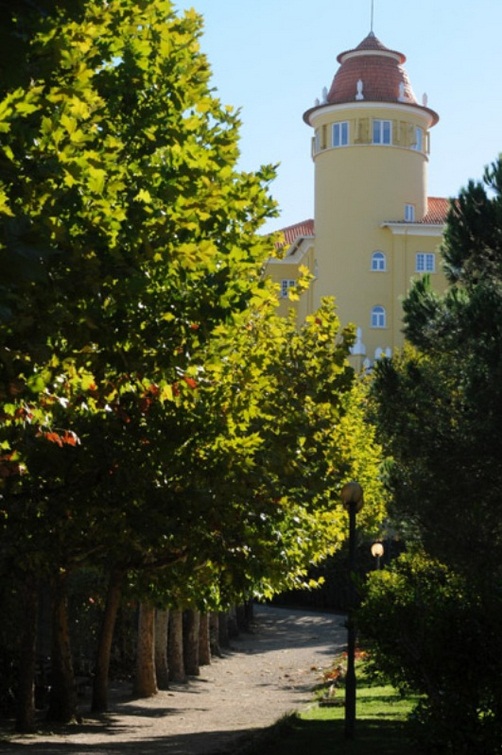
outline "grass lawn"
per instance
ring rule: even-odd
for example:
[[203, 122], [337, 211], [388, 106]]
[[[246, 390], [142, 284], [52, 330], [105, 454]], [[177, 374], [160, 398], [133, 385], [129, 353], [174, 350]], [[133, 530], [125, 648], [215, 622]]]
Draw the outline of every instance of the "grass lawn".
[[316, 702], [304, 711], [284, 718], [273, 727], [267, 730], [248, 749], [242, 750], [248, 755], [331, 755], [420, 755], [420, 751], [411, 744], [408, 734], [409, 728], [406, 719], [417, 700], [402, 697], [390, 686], [373, 686], [364, 677], [358, 680], [357, 697], [357, 720], [354, 740], [346, 740], [344, 734], [344, 719], [343, 688], [337, 691], [336, 701], [340, 697], [338, 705], [323, 707]]

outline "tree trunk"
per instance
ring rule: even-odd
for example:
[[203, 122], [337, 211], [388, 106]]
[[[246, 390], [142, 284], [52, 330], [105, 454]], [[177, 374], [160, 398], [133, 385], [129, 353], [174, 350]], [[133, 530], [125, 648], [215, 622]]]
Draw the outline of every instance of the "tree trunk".
[[219, 614], [215, 612], [211, 612], [209, 616], [209, 631], [210, 645], [211, 655], [217, 657], [222, 657], [221, 647], [219, 641]]
[[184, 654], [185, 672], [190, 676], [196, 676], [200, 675], [199, 655], [199, 643], [200, 615], [199, 611], [190, 609], [185, 611], [184, 618], [183, 650]]
[[209, 613], [204, 613], [200, 615], [199, 642], [199, 664], [202, 666], [211, 664], [210, 634], [209, 629]]
[[155, 616], [155, 665], [157, 681], [159, 689], [166, 691], [169, 687], [168, 646], [169, 609], [164, 610], [157, 610]]
[[229, 648], [230, 644], [228, 613], [224, 612], [219, 612], [218, 617], [218, 643], [221, 648]]
[[105, 712], [108, 708], [108, 692], [109, 670], [112, 644], [115, 625], [120, 604], [123, 578], [123, 572], [115, 569], [110, 575], [105, 609], [101, 626], [97, 651], [95, 673], [93, 683], [93, 692], [91, 710], [95, 712]]
[[48, 720], [66, 724], [76, 718], [77, 702], [69, 630], [67, 591], [67, 572], [61, 572], [53, 581], [52, 610], [52, 643], [51, 666], [51, 687], [49, 701]]
[[133, 688], [133, 692], [136, 697], [145, 698], [150, 697], [157, 694], [158, 690], [155, 672], [155, 642], [154, 638], [155, 628], [155, 610], [152, 605], [142, 602], [139, 607], [138, 630], [137, 653], [136, 670]]
[[168, 655], [169, 679], [175, 682], [185, 682], [186, 678], [183, 655], [183, 613], [179, 610], [171, 610], [169, 620]]
[[34, 688], [36, 664], [37, 615], [38, 611], [38, 595], [36, 579], [30, 574], [26, 579], [23, 592], [22, 621], [20, 633], [19, 678], [18, 703], [16, 722], [16, 730], [25, 733], [33, 732], [35, 728], [35, 701]]

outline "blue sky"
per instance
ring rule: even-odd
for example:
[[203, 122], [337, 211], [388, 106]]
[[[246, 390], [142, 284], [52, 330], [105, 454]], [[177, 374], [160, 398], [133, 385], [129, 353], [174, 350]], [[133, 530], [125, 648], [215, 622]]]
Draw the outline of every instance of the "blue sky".
[[[265, 163], [280, 163], [278, 177], [271, 188], [280, 206], [281, 216], [267, 224], [266, 231], [282, 227], [313, 217], [313, 166], [310, 156], [311, 129], [303, 122], [302, 115], [331, 83], [338, 66], [336, 55], [358, 45], [370, 30], [372, 0], [191, 0], [173, 0], [177, 11], [193, 7], [204, 16], [205, 29], [201, 44], [213, 71], [213, 84], [223, 102], [240, 109], [242, 119], [240, 168], [253, 171]], [[493, 161], [502, 149], [502, 0], [423, 0], [405, 3], [400, 0], [374, 0], [374, 32], [385, 45], [407, 55], [405, 66], [418, 100], [427, 92], [429, 106], [440, 114], [440, 122], [431, 132], [431, 151], [429, 167], [429, 195], [452, 197], [471, 178], [480, 179], [485, 165]]]

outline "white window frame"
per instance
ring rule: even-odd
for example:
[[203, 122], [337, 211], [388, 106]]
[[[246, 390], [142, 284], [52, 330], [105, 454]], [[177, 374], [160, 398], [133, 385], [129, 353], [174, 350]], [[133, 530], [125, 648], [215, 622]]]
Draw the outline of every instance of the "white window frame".
[[340, 121], [332, 124], [332, 143], [333, 147], [339, 147], [348, 146], [349, 142], [349, 125], [348, 121]]
[[407, 203], [404, 207], [404, 218], [405, 222], [414, 222], [415, 220], [415, 205]]
[[378, 251], [373, 252], [371, 259], [371, 272], [385, 272], [387, 269], [387, 262], [385, 253], [380, 250], [376, 250]]
[[376, 329], [382, 329], [386, 328], [386, 324], [387, 320], [386, 315], [386, 311], [384, 307], [380, 305], [377, 305], [372, 308], [371, 313], [371, 328]]
[[423, 151], [424, 137], [424, 132], [421, 127], [415, 126], [415, 141], [412, 147], [414, 150], [422, 152]]
[[373, 144], [388, 145], [392, 145], [392, 123], [390, 120], [380, 119], [373, 119]]
[[288, 298], [288, 293], [290, 288], [296, 287], [296, 280], [292, 279], [281, 279], [281, 285], [280, 298]]
[[429, 252], [417, 252], [416, 254], [415, 271], [418, 273], [435, 273], [436, 269], [436, 257], [435, 253]]

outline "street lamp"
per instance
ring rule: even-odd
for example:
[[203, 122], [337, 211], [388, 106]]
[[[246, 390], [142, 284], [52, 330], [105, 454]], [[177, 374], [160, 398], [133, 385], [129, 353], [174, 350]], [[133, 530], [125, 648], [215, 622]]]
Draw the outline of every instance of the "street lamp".
[[376, 569], [379, 570], [380, 568], [380, 560], [384, 553], [384, 546], [379, 540], [371, 545], [371, 553], [374, 558], [376, 558]]
[[347, 665], [345, 707], [345, 738], [350, 739], [354, 738], [356, 715], [356, 687], [355, 664], [355, 646], [356, 632], [353, 612], [355, 607], [355, 551], [356, 529], [356, 515], [361, 509], [363, 505], [363, 491], [359, 483], [353, 481], [345, 484], [342, 489], [340, 495], [343, 504], [349, 514], [349, 583], [350, 597], [347, 624]]

